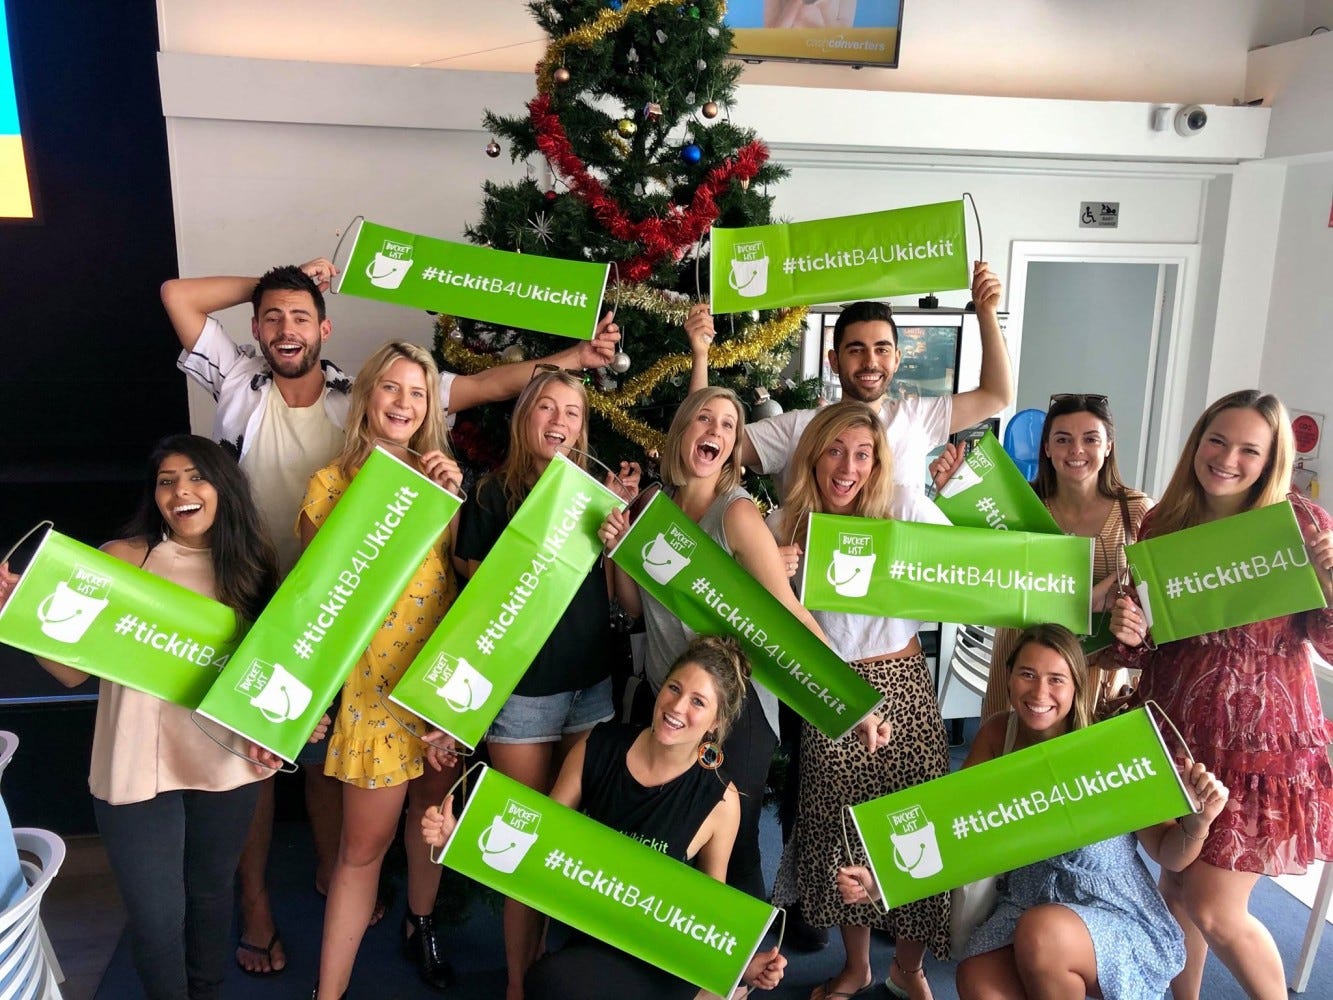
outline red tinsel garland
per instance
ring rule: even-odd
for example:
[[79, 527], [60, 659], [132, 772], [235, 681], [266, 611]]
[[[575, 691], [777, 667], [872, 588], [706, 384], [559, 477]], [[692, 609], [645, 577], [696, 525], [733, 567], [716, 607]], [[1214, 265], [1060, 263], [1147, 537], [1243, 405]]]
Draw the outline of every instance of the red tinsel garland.
[[737, 151], [735, 156], [710, 170], [696, 189], [689, 208], [674, 210], [665, 218], [654, 217], [635, 222], [629, 219], [619, 204], [609, 196], [600, 181], [589, 173], [585, 163], [576, 155], [560, 120], [552, 110], [550, 96], [542, 94], [528, 105], [539, 148], [552, 166], [590, 207], [603, 226], [617, 239], [642, 244], [644, 253], [619, 265], [620, 281], [645, 281], [656, 264], [668, 255], [683, 250], [698, 240], [716, 218], [719, 211], [716, 200], [733, 178], [743, 181], [752, 179], [769, 157], [768, 149], [759, 141], [752, 141]]

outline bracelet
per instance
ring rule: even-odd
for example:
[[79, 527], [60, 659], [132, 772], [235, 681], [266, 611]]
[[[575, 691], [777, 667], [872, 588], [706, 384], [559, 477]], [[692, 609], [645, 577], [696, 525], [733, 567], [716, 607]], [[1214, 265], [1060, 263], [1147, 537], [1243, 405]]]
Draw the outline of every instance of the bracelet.
[[1183, 836], [1188, 840], [1197, 841], [1201, 842], [1206, 840], [1209, 831], [1206, 828], [1204, 833], [1200, 835], [1194, 835], [1189, 833], [1182, 818], [1178, 824]]

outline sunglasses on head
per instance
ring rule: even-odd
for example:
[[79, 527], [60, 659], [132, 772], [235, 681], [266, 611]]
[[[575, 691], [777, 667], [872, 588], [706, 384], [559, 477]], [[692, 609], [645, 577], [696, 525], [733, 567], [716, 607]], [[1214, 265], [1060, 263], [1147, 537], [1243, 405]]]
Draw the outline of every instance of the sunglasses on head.
[[1074, 409], [1084, 409], [1090, 406], [1098, 406], [1105, 408], [1108, 404], [1108, 397], [1102, 394], [1080, 393], [1058, 393], [1050, 395], [1048, 410], [1058, 404], [1072, 404]]
[[586, 387], [591, 386], [593, 382], [591, 374], [583, 369], [567, 369], [548, 363], [538, 363], [533, 366], [533, 371], [529, 381], [533, 380], [540, 374], [551, 374], [561, 376], [572, 383], [576, 382]]

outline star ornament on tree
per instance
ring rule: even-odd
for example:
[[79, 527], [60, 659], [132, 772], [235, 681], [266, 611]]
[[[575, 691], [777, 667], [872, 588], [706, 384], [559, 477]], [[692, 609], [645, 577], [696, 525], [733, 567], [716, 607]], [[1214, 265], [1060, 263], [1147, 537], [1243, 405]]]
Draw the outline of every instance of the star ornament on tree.
[[528, 220], [528, 230], [546, 246], [550, 245], [553, 239], [553, 220], [546, 212], [538, 212], [534, 218]]

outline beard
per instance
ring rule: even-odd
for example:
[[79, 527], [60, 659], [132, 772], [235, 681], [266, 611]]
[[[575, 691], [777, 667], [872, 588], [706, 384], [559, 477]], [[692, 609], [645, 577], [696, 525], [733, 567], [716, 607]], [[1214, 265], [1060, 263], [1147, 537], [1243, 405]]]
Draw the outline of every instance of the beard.
[[840, 381], [844, 398], [849, 398], [863, 403], [872, 404], [877, 403], [888, 391], [891, 380], [891, 374], [883, 371], [884, 379], [874, 388], [864, 386], [855, 378], [855, 374], [872, 371], [876, 369], [861, 369], [861, 372], [856, 373], [851, 377], [841, 377]]
[[296, 355], [288, 356], [276, 352], [271, 344], [260, 343], [261, 353], [275, 374], [284, 378], [293, 379], [300, 378], [313, 370], [320, 360], [320, 342], [313, 345], [302, 345], [302, 351]]

